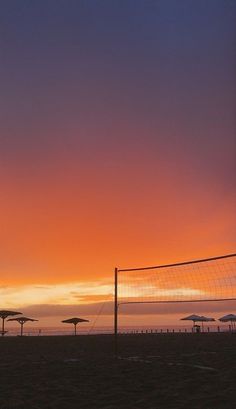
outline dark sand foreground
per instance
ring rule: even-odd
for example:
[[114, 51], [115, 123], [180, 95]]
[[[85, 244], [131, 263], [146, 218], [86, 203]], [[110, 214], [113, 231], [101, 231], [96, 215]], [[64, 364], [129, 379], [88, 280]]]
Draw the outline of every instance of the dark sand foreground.
[[121, 358], [114, 359], [112, 336], [42, 337], [8, 337], [0, 339], [0, 409], [49, 409], [99, 408], [108, 409], [128, 408], [133, 409], [185, 408], [194, 409], [232, 409], [236, 408], [236, 334], [192, 334], [126, 335], [120, 336], [119, 344]]

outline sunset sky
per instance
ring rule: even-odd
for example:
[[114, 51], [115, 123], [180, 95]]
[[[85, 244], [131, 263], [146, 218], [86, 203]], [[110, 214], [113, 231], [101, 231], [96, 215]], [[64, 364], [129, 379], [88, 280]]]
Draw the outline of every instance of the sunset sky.
[[1, 83], [0, 104], [0, 286], [1, 308], [35, 308], [30, 310], [39, 316], [45, 305], [51, 305], [58, 316], [59, 305], [75, 306], [112, 300], [114, 267], [132, 267], [180, 261], [235, 252], [236, 231], [235, 210], [236, 140], [235, 103], [236, 88], [235, 75], [235, 32], [236, 2], [229, 0], [146, 0], [80, 0], [24, 1], [12, 0], [1, 2], [0, 29], [0, 79]]

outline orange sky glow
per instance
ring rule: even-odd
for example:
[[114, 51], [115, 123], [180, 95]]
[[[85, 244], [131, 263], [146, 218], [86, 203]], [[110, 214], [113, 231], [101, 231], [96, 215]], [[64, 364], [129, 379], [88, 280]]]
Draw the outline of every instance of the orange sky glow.
[[[69, 5], [58, 4], [56, 10], [51, 3], [42, 11], [40, 1], [29, 7], [17, 6], [15, 11], [6, 3], [2, 11], [2, 42], [3, 62], [1, 67], [0, 192], [0, 286], [1, 308], [14, 308], [45, 317], [46, 305], [53, 307], [53, 317], [69, 313], [96, 314], [103, 302], [112, 303], [114, 267], [125, 268], [170, 263], [234, 253], [236, 249], [235, 188], [236, 161], [235, 130], [235, 26], [233, 5], [207, 5], [204, 13], [199, 5], [186, 2], [176, 8], [176, 2], [160, 1], [157, 9], [153, 2], [152, 10], [148, 2], [127, 2], [123, 9], [120, 2], [104, 2], [104, 7], [90, 6], [85, 2], [73, 2]], [[200, 294], [206, 290], [205, 278], [198, 276], [197, 282], [188, 281], [183, 274], [178, 285], [183, 295]], [[163, 280], [158, 296], [172, 297], [176, 287]]]

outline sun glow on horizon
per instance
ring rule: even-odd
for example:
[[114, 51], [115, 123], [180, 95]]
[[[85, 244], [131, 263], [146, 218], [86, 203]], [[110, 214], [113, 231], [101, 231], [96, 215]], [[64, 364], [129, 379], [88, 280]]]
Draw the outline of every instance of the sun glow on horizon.
[[83, 283], [79, 282], [75, 283], [71, 283], [54, 285], [41, 285], [43, 284], [34, 285], [16, 286], [18, 287], [8, 286], [2, 287], [0, 290], [1, 304], [6, 308], [14, 308], [18, 306], [22, 307], [34, 304], [50, 304], [71, 305], [86, 304], [101, 301], [107, 301], [112, 298], [113, 287], [109, 284], [105, 284], [102, 282], [91, 282]]
[[[0, 288], [1, 304], [5, 306], [5, 308], [15, 308], [20, 306], [22, 307], [37, 304], [79, 305], [90, 304], [100, 302], [104, 302], [113, 301], [114, 295], [114, 284], [106, 283], [102, 282], [82, 282], [53, 285], [44, 285], [40, 284], [36, 285], [29, 285], [13, 287], [9, 286]], [[161, 299], [165, 297], [175, 297], [176, 295], [187, 296], [193, 296], [202, 295], [205, 293], [199, 289], [179, 287], [174, 289], [156, 288], [155, 300], [158, 296]], [[134, 293], [130, 292], [129, 296], [129, 300], [135, 299], [139, 296], [142, 297], [144, 293], [148, 295], [148, 288], [143, 288], [138, 291], [134, 285], [135, 288]], [[121, 285], [119, 289], [120, 294], [125, 291], [125, 287]]]

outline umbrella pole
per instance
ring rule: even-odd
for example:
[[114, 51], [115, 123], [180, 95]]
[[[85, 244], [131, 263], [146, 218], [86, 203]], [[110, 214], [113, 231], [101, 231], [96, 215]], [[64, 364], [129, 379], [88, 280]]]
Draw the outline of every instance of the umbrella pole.
[[233, 320], [231, 320], [231, 332], [233, 332], [234, 328], [233, 324]]
[[21, 331], [20, 335], [23, 336], [23, 323], [20, 323], [21, 327]]
[[76, 326], [78, 324], [74, 324], [74, 335], [76, 336], [77, 335]]
[[5, 319], [6, 318], [2, 317], [2, 336], [4, 336], [5, 328]]

